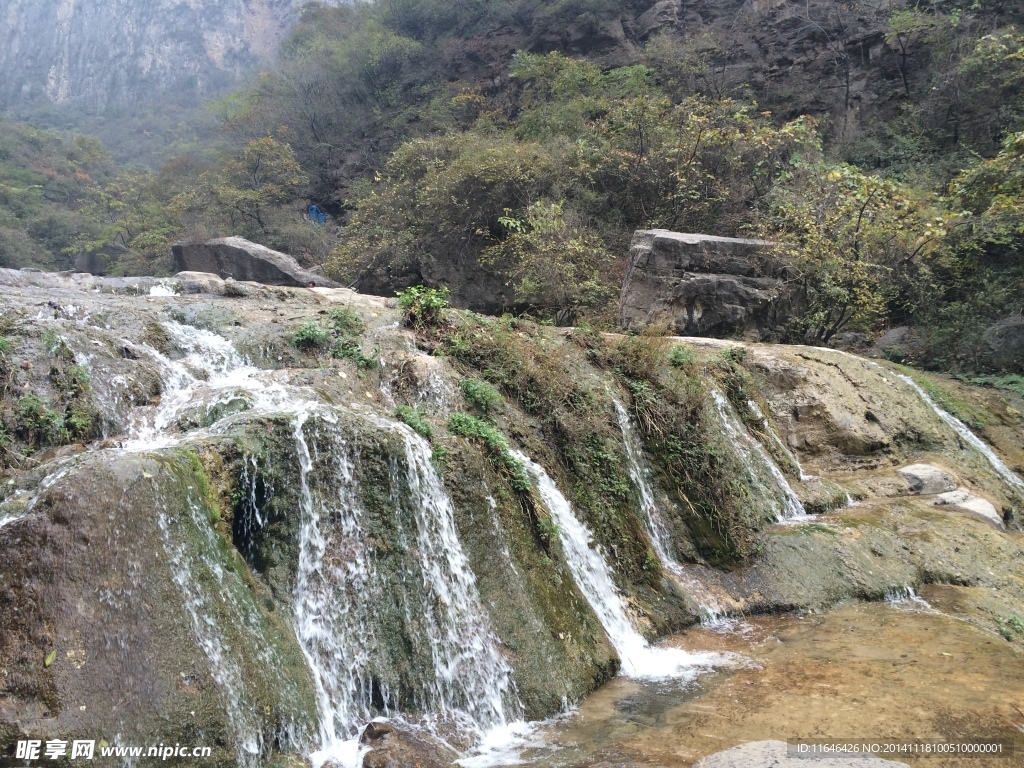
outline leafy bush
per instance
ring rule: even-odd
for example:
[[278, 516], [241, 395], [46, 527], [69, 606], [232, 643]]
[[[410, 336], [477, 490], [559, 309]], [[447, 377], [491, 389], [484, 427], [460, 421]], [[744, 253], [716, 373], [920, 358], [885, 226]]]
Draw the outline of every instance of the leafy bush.
[[6, 338], [0, 337], [0, 356], [3, 356], [7, 354], [11, 351], [12, 347], [11, 343]]
[[398, 405], [394, 411], [394, 415], [427, 440], [432, 442], [433, 436], [432, 428], [423, 413], [414, 407], [403, 405]]
[[301, 326], [296, 330], [292, 336], [292, 344], [296, 347], [303, 350], [311, 350], [323, 348], [327, 346], [331, 340], [331, 335], [330, 331], [322, 327], [315, 321], [309, 321]]
[[460, 413], [453, 413], [449, 419], [449, 429], [453, 434], [481, 441], [486, 447], [490, 461], [506, 478], [513, 489], [519, 492], [528, 492], [531, 488], [531, 482], [522, 463], [512, 455], [506, 438], [495, 427], [475, 417]]
[[447, 288], [436, 289], [423, 286], [413, 286], [398, 293], [399, 306], [403, 309], [405, 323], [410, 327], [418, 329], [429, 327], [436, 327], [445, 323], [446, 311], [450, 306], [448, 299], [449, 292]]
[[461, 388], [467, 400], [487, 415], [502, 399], [498, 391], [490, 384], [482, 380], [471, 378], [466, 378], [461, 381]]

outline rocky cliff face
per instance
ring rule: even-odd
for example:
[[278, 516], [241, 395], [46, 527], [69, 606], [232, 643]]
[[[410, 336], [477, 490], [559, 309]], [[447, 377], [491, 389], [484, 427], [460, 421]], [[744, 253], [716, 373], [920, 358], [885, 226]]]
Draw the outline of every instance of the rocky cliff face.
[[0, 745], [28, 738], [101, 737], [112, 743], [199, 743], [214, 746], [212, 760], [181, 763], [256, 768], [353, 738], [374, 716], [403, 714], [408, 725], [429, 720], [461, 748], [503, 721], [546, 717], [622, 670], [631, 675], [662, 651], [644, 642], [714, 614], [821, 608], [931, 583], [962, 585], [985, 597], [959, 612], [992, 631], [1003, 616], [1024, 614], [1024, 552], [1021, 538], [1024, 405], [1019, 398], [914, 373], [935, 398], [984, 430], [978, 437], [896, 368], [830, 350], [694, 339], [600, 336], [451, 311], [443, 324], [414, 332], [404, 328], [396, 302], [339, 289], [270, 287], [192, 274], [168, 281], [0, 271], [0, 640]]
[[45, 0], [38, 2], [7, 0], [0, 5], [0, 69], [4, 74], [0, 89], [0, 100], [10, 106], [42, 100], [74, 105], [93, 111], [162, 100], [188, 104], [225, 88], [275, 53], [279, 42], [305, 0], [232, 0], [210, 4], [193, 0]]

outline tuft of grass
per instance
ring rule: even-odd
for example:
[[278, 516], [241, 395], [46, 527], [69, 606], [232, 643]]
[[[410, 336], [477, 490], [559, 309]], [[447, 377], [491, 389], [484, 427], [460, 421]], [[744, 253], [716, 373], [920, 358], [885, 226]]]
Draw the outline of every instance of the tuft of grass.
[[696, 356], [691, 348], [682, 344], [676, 344], [672, 349], [669, 355], [669, 362], [672, 367], [679, 369], [686, 369], [692, 367], [696, 362]]
[[406, 424], [416, 432], [429, 441], [433, 441], [433, 434], [431, 425], [426, 419], [425, 415], [417, 408], [405, 405], [399, 405], [394, 410], [395, 417]]
[[467, 400], [485, 414], [490, 413], [502, 400], [501, 395], [492, 385], [483, 380], [472, 378], [466, 378], [461, 381], [461, 388]]
[[531, 482], [521, 461], [512, 455], [507, 440], [503, 434], [487, 422], [467, 414], [455, 413], [449, 417], [449, 430], [454, 434], [483, 442], [488, 452], [488, 457], [494, 466], [505, 476], [513, 490], [520, 492], [528, 492], [531, 488]]
[[1016, 374], [1005, 374], [1001, 375], [980, 375], [964, 378], [968, 383], [1000, 389], [1024, 396], [1024, 376]]

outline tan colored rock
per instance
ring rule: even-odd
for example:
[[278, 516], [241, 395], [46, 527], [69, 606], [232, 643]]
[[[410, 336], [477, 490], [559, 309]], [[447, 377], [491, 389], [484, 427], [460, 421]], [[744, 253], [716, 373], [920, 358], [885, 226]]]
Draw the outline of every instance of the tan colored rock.
[[993, 504], [986, 500], [973, 494], [964, 488], [949, 492], [939, 494], [934, 503], [938, 506], [950, 506], [954, 508], [992, 525], [1000, 530], [1005, 530], [1005, 525], [1000, 515]]
[[896, 471], [909, 482], [912, 493], [924, 495], [940, 494], [953, 491], [957, 488], [957, 480], [947, 472], [937, 467], [926, 464], [913, 464]]

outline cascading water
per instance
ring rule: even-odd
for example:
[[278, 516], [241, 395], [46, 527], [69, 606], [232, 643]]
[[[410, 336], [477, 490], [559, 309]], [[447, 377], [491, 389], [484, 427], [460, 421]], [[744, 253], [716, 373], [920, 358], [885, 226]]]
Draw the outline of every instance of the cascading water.
[[693, 654], [677, 649], [652, 647], [633, 627], [626, 612], [625, 604], [614, 584], [611, 571], [598, 547], [591, 545], [592, 534], [576, 516], [570, 504], [542, 467], [520, 452], [511, 452], [521, 462], [535, 482], [542, 500], [558, 527], [559, 537], [570, 569], [581, 592], [590, 604], [620, 657], [623, 672], [627, 677], [653, 679], [689, 678], [724, 659], [718, 654]]
[[654, 487], [650, 478], [650, 472], [644, 460], [641, 445], [628, 413], [620, 401], [612, 397], [627, 457], [630, 477], [639, 490], [641, 507], [648, 525], [648, 529], [655, 552], [663, 566], [678, 580], [697, 604], [702, 624], [714, 625], [722, 621], [727, 609], [698, 578], [672, 556], [670, 535], [656, 500]]
[[[240, 356], [227, 339], [204, 330], [169, 322], [164, 325], [174, 344], [187, 354], [176, 361], [147, 346], [141, 350], [159, 366], [164, 389], [158, 407], [138, 408], [123, 449], [146, 452], [176, 443], [172, 430], [190, 413], [209, 411], [236, 398], [244, 398], [248, 410], [258, 413], [290, 413], [299, 468], [299, 559], [293, 601], [295, 631], [312, 673], [320, 716], [320, 750], [311, 756], [315, 766], [330, 760], [343, 766], [359, 766], [364, 749], [357, 743], [362, 726], [375, 716], [395, 714], [396, 698], [373, 674], [374, 632], [374, 597], [383, 590], [365, 539], [364, 512], [359, 503], [355, 460], [332, 408], [316, 405], [313, 393], [286, 383], [274, 372], [257, 369]], [[375, 428], [399, 437], [405, 458], [394, 467], [410, 493], [404, 501], [416, 522], [410, 547], [418, 555], [419, 605], [406, 606], [407, 631], [425, 644], [432, 669], [422, 671], [426, 682], [412, 696], [428, 725], [432, 717], [454, 721], [483, 741], [488, 733], [507, 730], [522, 714], [509, 666], [501, 654], [455, 528], [454, 509], [431, 462], [429, 445], [404, 425], [367, 414], [360, 415]], [[214, 676], [228, 699], [239, 700], [230, 691], [244, 690], [245, 681], [237, 679], [224, 648], [189, 596], [192, 564], [183, 562], [178, 571], [201, 646], [208, 652]], [[262, 747], [257, 739], [240, 737], [239, 760]], [[240, 712], [228, 712], [236, 732], [248, 733]], [[331, 449], [318, 455], [310, 430], [317, 432]], [[329, 480], [326, 488], [313, 487], [318, 468]], [[261, 514], [252, 498], [249, 511], [258, 522]]]
[[[297, 414], [292, 426], [300, 465], [300, 504], [302, 516], [299, 569], [293, 602], [298, 637], [314, 674], [321, 714], [321, 750], [311, 757], [317, 766], [329, 759], [357, 767], [361, 754], [356, 738], [364, 724], [381, 711], [374, 704], [373, 658], [376, 647], [373, 603], [386, 587], [376, 571], [365, 542], [364, 512], [359, 506], [354, 461], [346, 450], [344, 436], [332, 425], [329, 408]], [[408, 488], [408, 504], [416, 525], [413, 535], [421, 585], [419, 604], [407, 607], [407, 632], [425, 639], [432, 667], [415, 696], [417, 707], [430, 717], [454, 720], [482, 740], [488, 730], [504, 728], [523, 714], [511, 681], [511, 669], [500, 653], [455, 529], [454, 509], [431, 462], [429, 444], [403, 425], [373, 416], [363, 416], [370, 424], [401, 439], [404, 452], [403, 482]], [[332, 494], [314, 493], [313, 478], [318, 460], [331, 462]], [[310, 449], [307, 432], [313, 414], [331, 452], [320, 456]], [[387, 706], [391, 695], [385, 690], [376, 697]]]
[[786, 477], [759, 443], [751, 438], [736, 416], [726, 397], [719, 390], [711, 389], [710, 393], [723, 426], [748, 463], [756, 463], [765, 469], [772, 478], [777, 489], [781, 493], [782, 507], [779, 514], [779, 521], [799, 521], [809, 519], [802, 503], [793, 490]]
[[991, 449], [960, 420], [938, 406], [924, 390], [913, 379], [906, 375], [896, 373], [896, 377], [911, 387], [920, 398], [948, 425], [970, 446], [983, 455], [999, 476], [1009, 485], [1018, 489], [1024, 489], [1024, 481], [1011, 470], [1005, 464]]

